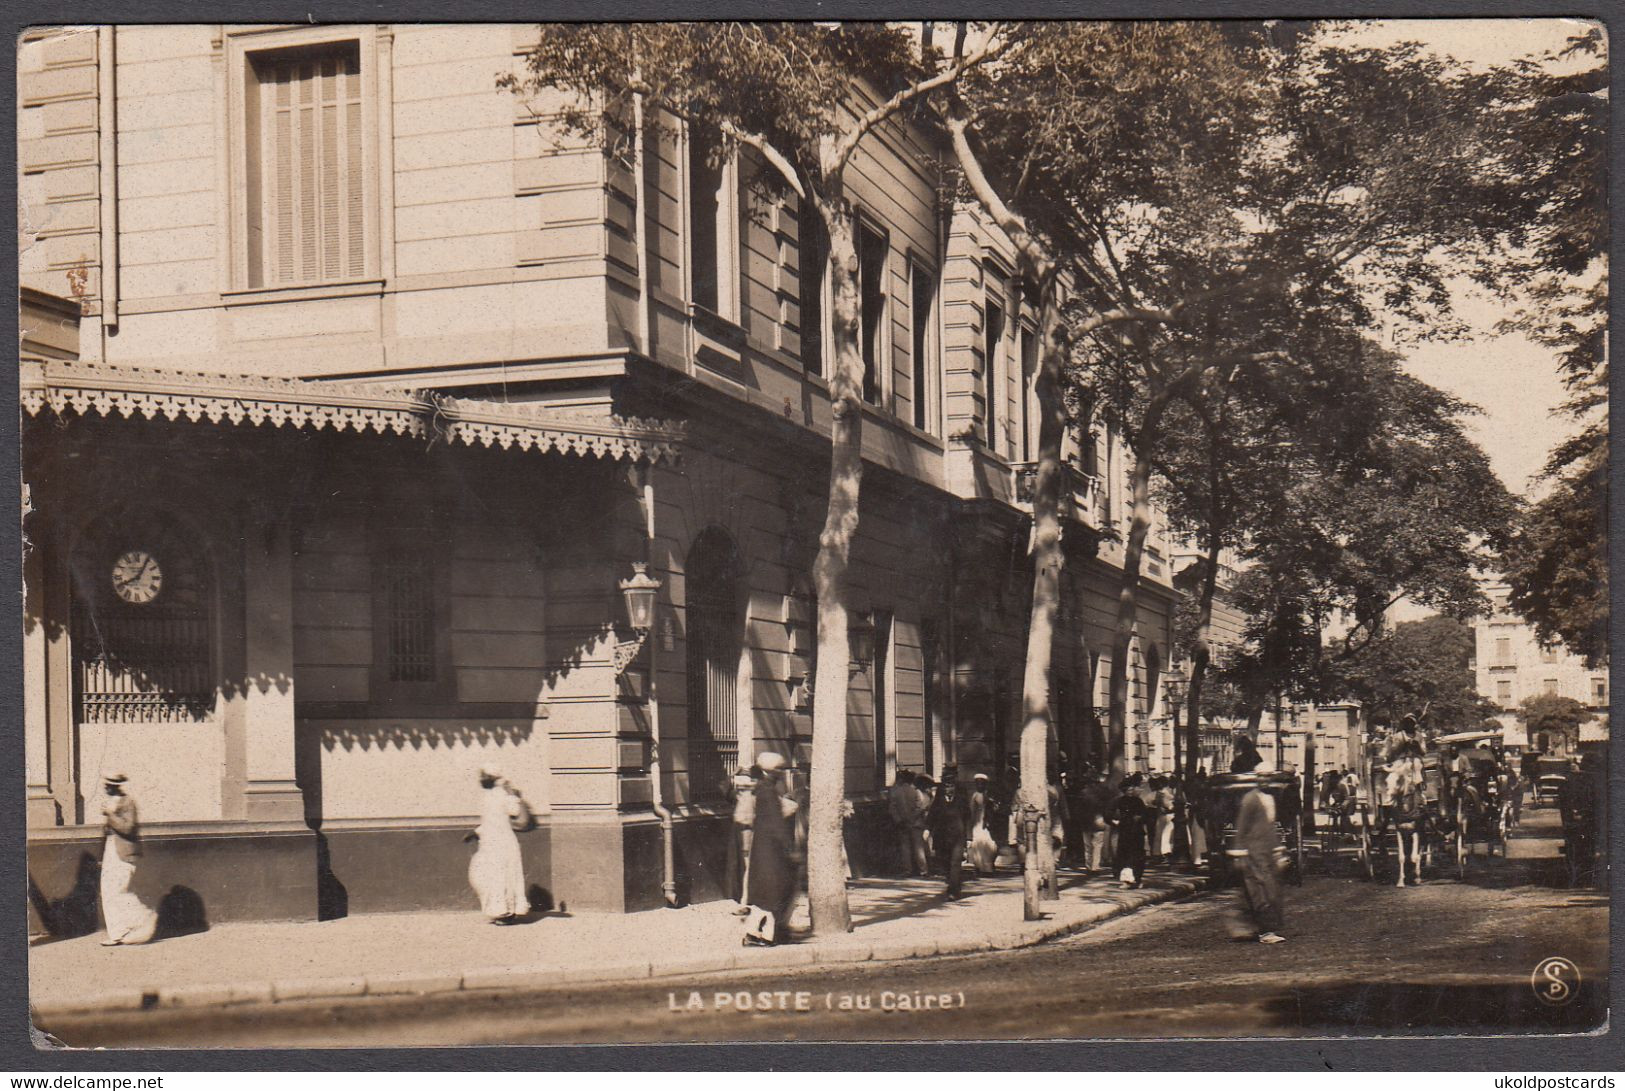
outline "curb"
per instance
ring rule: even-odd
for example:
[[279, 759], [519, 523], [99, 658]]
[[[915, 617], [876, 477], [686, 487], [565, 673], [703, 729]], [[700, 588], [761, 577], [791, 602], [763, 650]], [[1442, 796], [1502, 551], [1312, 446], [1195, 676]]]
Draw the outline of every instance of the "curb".
[[198, 1008], [373, 996], [406, 996], [494, 990], [537, 989], [636, 981], [739, 970], [760, 970], [891, 961], [1020, 949], [1084, 932], [1105, 922], [1157, 904], [1186, 898], [1208, 887], [1206, 877], [1178, 877], [1168, 885], [1124, 902], [1106, 901], [1070, 919], [1032, 922], [984, 938], [911, 941], [836, 940], [826, 944], [798, 944], [675, 958], [656, 964], [643, 960], [573, 968], [537, 966], [480, 968], [460, 974], [384, 973], [367, 976], [285, 980], [265, 983], [191, 985], [148, 990], [121, 989], [55, 1004], [30, 1006], [35, 1017], [149, 1010], [155, 1008]]

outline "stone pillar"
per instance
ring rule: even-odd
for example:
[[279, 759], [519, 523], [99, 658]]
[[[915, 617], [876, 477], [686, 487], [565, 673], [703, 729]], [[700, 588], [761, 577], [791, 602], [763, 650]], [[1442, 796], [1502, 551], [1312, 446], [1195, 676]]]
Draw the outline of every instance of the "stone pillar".
[[245, 769], [243, 816], [248, 820], [303, 820], [304, 813], [302, 796], [295, 775], [296, 722], [293, 671], [293, 608], [291, 528], [277, 516], [252, 512], [245, 537], [243, 585], [244, 691], [243, 718]]
[[75, 749], [77, 745], [72, 673], [73, 667], [69, 628], [70, 610], [70, 590], [67, 558], [59, 547], [54, 545], [44, 551], [42, 589], [43, 597], [45, 681], [44, 692], [45, 727], [48, 739], [47, 761], [48, 783], [62, 823], [72, 825], [84, 821], [84, 806], [76, 776]]
[[45, 565], [42, 547], [38, 544], [25, 545], [24, 568], [23, 671], [26, 796], [26, 822], [29, 829], [58, 825], [63, 817], [52, 791], [50, 768], [51, 744], [48, 704], [48, 654], [47, 619], [45, 615]]

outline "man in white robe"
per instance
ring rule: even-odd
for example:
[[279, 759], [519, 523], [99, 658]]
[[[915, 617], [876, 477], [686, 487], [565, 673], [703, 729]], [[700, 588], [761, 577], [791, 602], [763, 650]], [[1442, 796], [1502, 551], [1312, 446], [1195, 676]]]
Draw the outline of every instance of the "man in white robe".
[[494, 924], [511, 924], [529, 911], [520, 846], [512, 822], [524, 812], [524, 803], [520, 795], [494, 767], [480, 769], [479, 780], [481, 787], [480, 824], [469, 838], [478, 840], [478, 846], [469, 866], [469, 881], [479, 899], [482, 912]]
[[104, 779], [105, 800], [102, 809], [105, 832], [100, 881], [100, 896], [107, 937], [102, 942], [103, 946], [144, 944], [152, 939], [157, 928], [157, 914], [130, 890], [142, 852], [137, 805], [126, 790], [127, 778], [123, 773], [110, 773]]

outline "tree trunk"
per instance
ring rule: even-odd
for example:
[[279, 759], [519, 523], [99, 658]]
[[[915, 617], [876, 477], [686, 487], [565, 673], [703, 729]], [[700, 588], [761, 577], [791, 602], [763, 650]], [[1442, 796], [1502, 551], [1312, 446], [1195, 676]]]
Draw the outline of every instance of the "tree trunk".
[[1118, 608], [1116, 616], [1110, 682], [1108, 738], [1109, 778], [1114, 787], [1126, 774], [1127, 703], [1130, 677], [1129, 651], [1136, 624], [1140, 573], [1150, 520], [1152, 457], [1161, 415], [1168, 402], [1167, 392], [1160, 392], [1148, 405], [1135, 450], [1135, 459], [1130, 479], [1132, 512], [1130, 531], [1125, 545]]
[[[1042, 284], [1040, 359], [1035, 384], [1040, 423], [1037, 473], [1033, 496], [1033, 590], [1023, 689], [1023, 725], [1020, 738], [1021, 794], [1026, 801], [1044, 811], [1039, 823], [1038, 862], [1042, 868], [1040, 900], [1058, 900], [1059, 894], [1051, 836], [1052, 816], [1048, 806], [1048, 769], [1053, 717], [1051, 671], [1056, 616], [1058, 611], [1064, 556], [1061, 546], [1060, 500], [1064, 478], [1061, 454], [1066, 425], [1065, 409], [1061, 394], [1061, 367], [1065, 349], [1055, 279], [1047, 276]], [[1026, 920], [1039, 918], [1039, 907], [1029, 898], [1023, 906]]]
[[1188, 777], [1194, 774], [1200, 762], [1200, 702], [1206, 672], [1211, 656], [1211, 646], [1208, 635], [1216, 589], [1218, 562], [1221, 546], [1219, 537], [1214, 533], [1209, 541], [1198, 604], [1196, 639], [1193, 647], [1191, 675], [1189, 682], [1186, 734], [1186, 763], [1184, 773]]
[[850, 551], [858, 527], [861, 474], [862, 390], [864, 367], [859, 342], [860, 310], [853, 216], [843, 198], [822, 209], [828, 230], [832, 294], [831, 319], [835, 360], [830, 386], [833, 412], [829, 504], [813, 569], [813, 580], [818, 602], [808, 854], [808, 888], [814, 935], [849, 933], [852, 926], [842, 861], [849, 671], [847, 586]]

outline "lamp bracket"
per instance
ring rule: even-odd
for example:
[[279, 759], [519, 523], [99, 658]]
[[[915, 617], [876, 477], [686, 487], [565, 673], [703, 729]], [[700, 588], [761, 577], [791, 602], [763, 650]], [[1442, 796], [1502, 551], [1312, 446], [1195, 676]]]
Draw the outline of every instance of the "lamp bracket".
[[635, 639], [628, 641], [617, 641], [614, 648], [613, 660], [615, 677], [623, 675], [640, 652], [649, 635], [649, 629], [637, 629]]

